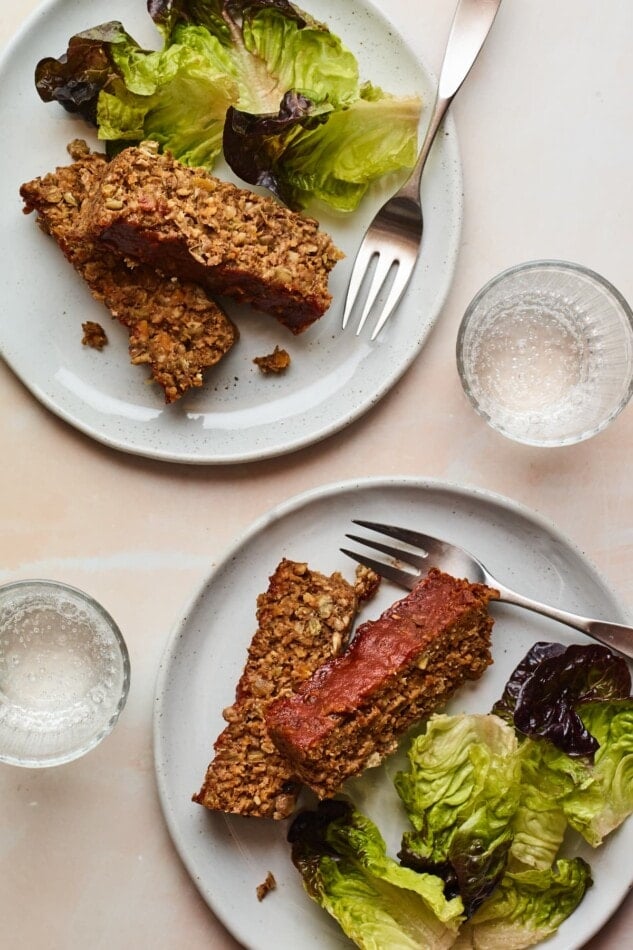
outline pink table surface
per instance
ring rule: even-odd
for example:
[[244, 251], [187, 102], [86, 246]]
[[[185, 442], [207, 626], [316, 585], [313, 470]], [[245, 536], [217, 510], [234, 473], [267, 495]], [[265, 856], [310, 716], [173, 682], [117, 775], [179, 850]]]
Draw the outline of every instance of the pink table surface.
[[[126, 635], [133, 665], [133, 684], [127, 708], [113, 735], [86, 758], [61, 768], [34, 771], [0, 766], [2, 884], [0, 891], [1, 944], [11, 949], [98, 950], [152, 946], [155, 950], [184, 946], [191, 950], [237, 946], [202, 901], [174, 851], [160, 812], [153, 772], [151, 723], [155, 675], [168, 632], [192, 593], [235, 536], [271, 506], [307, 488], [358, 475], [418, 475], [486, 488], [507, 495], [550, 518], [589, 555], [624, 602], [633, 607], [633, 408], [627, 409], [605, 433], [582, 445], [543, 451], [506, 442], [472, 412], [461, 390], [453, 361], [456, 329], [467, 302], [489, 277], [509, 265], [540, 256], [580, 261], [604, 274], [633, 300], [630, 234], [633, 217], [630, 41], [633, 13], [629, 0], [612, 0], [607, 6], [586, 0], [516, 0], [503, 6], [490, 41], [454, 106], [463, 162], [465, 217], [457, 272], [443, 314], [420, 357], [393, 391], [366, 416], [326, 442], [280, 459], [244, 466], [192, 468], [132, 458], [97, 444], [54, 417], [33, 398], [5, 365], [0, 363], [0, 508], [2, 515], [0, 582], [37, 576], [57, 578], [88, 590], [112, 612]], [[432, 69], [437, 71], [453, 4], [447, 0], [418, 0], [413, 18], [411, 0], [382, 0], [380, 5]], [[630, 944], [633, 904], [630, 897], [586, 950], [618, 950]], [[35, 5], [34, 0], [21, 0], [0, 10], [0, 43], [5, 45]]]

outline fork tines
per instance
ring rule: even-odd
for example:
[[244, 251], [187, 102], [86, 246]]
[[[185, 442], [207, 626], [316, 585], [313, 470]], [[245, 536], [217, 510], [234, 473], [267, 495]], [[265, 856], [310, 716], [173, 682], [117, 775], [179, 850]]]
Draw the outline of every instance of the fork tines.
[[374, 341], [395, 309], [411, 277], [411, 271], [401, 265], [399, 259], [384, 258], [377, 250], [360, 247], [351, 276], [345, 303], [342, 328], [346, 328], [355, 305], [372, 259], [377, 256], [376, 265], [355, 335], [360, 334], [392, 269], [395, 271], [392, 283], [369, 340]]
[[415, 553], [408, 551], [389, 545], [353, 534], [346, 534], [345, 537], [353, 541], [364, 545], [372, 549], [380, 552], [390, 557], [399, 562], [403, 562], [418, 569], [424, 567], [427, 559], [427, 555], [423, 553]]
[[429, 536], [414, 530], [377, 522], [358, 519], [352, 519], [352, 523], [403, 542], [411, 546], [415, 547], [420, 554], [428, 555], [427, 547], [429, 543], [433, 542], [437, 543], [437, 539], [434, 539]]
[[[386, 555], [398, 563], [387, 563], [378, 560], [363, 552], [362, 554], [342, 548], [342, 552], [358, 562], [372, 569], [378, 574], [405, 588], [410, 589], [416, 584], [427, 565], [428, 555], [422, 549], [415, 552], [401, 549], [378, 541], [352, 534], [345, 534], [346, 538]], [[410, 532], [406, 529], [401, 529], [377, 523], [353, 519], [353, 523], [369, 529], [401, 540], [410, 545], [415, 544], [415, 532]], [[397, 565], [403, 563], [416, 569], [415, 574], [403, 569]]]
[[352, 551], [345, 548], [340, 548], [341, 552], [358, 563], [374, 570], [376, 574], [389, 580], [398, 585], [410, 590], [414, 587], [420, 577], [419, 573], [414, 574], [400, 569], [391, 564], [380, 561], [368, 555]]

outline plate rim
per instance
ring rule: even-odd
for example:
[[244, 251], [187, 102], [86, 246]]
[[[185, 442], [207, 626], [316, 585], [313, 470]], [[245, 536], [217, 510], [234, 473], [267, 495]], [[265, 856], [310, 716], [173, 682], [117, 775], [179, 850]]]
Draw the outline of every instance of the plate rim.
[[[183, 607], [179, 618], [172, 626], [160, 658], [155, 682], [152, 733], [154, 771], [161, 811], [174, 848], [195, 887], [211, 912], [233, 938], [241, 942], [243, 936], [235, 927], [235, 922], [226, 916], [220, 904], [212, 901], [205, 890], [172, 810], [167, 783], [166, 757], [163, 753], [161, 724], [168, 690], [167, 685], [171, 665], [176, 659], [189, 616], [212, 582], [245, 547], [271, 524], [284, 519], [316, 502], [350, 490], [404, 488], [455, 495], [465, 499], [479, 499], [503, 510], [525, 518], [581, 559], [612, 600], [620, 615], [617, 622], [633, 623], [633, 613], [602, 573], [574, 540], [559, 528], [553, 520], [525, 504], [498, 492], [477, 486], [437, 478], [408, 475], [375, 475], [359, 478], [348, 478], [325, 483], [298, 493], [266, 510], [250, 523], [221, 554], [212, 568], [197, 586]], [[617, 910], [633, 886], [633, 878], [622, 893], [595, 919], [592, 931], [582, 935], [582, 943], [575, 944], [573, 950], [578, 950], [602, 928]]]
[[[441, 272], [431, 318], [421, 334], [413, 330], [414, 341], [395, 362], [395, 371], [391, 371], [389, 360], [385, 372], [371, 391], [364, 395], [356, 406], [334, 418], [330, 417], [313, 430], [300, 429], [291, 440], [268, 448], [266, 444], [241, 450], [227, 448], [220, 454], [208, 450], [208, 441], [197, 450], [179, 449], [177, 445], [166, 447], [158, 436], [153, 445], [147, 445], [142, 434], [117, 435], [82, 417], [78, 407], [68, 408], [37, 379], [33, 379], [18, 366], [19, 361], [0, 351], [0, 358], [24, 387], [41, 405], [66, 424], [100, 444], [128, 455], [176, 464], [202, 466], [222, 466], [268, 460], [284, 456], [317, 444], [342, 431], [373, 409], [397, 384], [421, 353], [431, 332], [440, 318], [454, 280], [459, 258], [464, 216], [463, 184], [464, 180], [459, 142], [453, 114], [449, 112], [445, 120], [445, 127], [450, 135], [451, 151], [450, 159], [451, 169], [448, 181], [451, 204], [454, 213], [443, 266], [436, 269]], [[0, 75], [9, 67], [21, 42], [27, 37], [40, 19], [54, 13], [72, 0], [43, 0], [30, 13], [0, 52]], [[362, 5], [377, 19], [389, 25], [416, 61], [430, 83], [437, 85], [437, 77], [424, 58], [412, 49], [403, 33], [390, 16], [389, 10], [377, 5], [373, 0], [362, 0]], [[421, 123], [419, 135], [425, 126]], [[161, 417], [165, 407], [160, 410]]]

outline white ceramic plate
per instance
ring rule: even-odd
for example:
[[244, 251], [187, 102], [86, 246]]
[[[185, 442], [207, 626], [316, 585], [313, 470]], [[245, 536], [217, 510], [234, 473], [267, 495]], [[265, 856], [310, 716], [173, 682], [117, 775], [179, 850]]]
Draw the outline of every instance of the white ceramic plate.
[[[337, 925], [304, 894], [298, 874], [291, 863], [286, 839], [288, 820], [280, 823], [212, 814], [190, 800], [201, 784], [215, 738], [224, 726], [220, 711], [231, 703], [255, 626], [255, 602], [281, 557], [307, 561], [313, 568], [326, 572], [338, 569], [352, 579], [354, 565], [338, 550], [354, 517], [412, 526], [462, 544], [479, 555], [499, 580], [527, 594], [576, 612], [627, 622], [622, 607], [586, 558], [548, 522], [502, 497], [433, 482], [404, 479], [374, 479], [328, 486], [295, 498], [261, 518], [230, 551], [201, 588], [170, 638], [158, 676], [155, 724], [155, 763], [163, 811], [177, 850], [206, 901], [235, 937], [252, 950], [349, 947]], [[595, 883], [574, 915], [546, 945], [551, 950], [575, 950], [604, 924], [624, 897], [632, 881], [630, 854], [633, 847], [633, 821], [629, 821], [593, 853], [587, 845], [576, 848], [592, 865]], [[494, 605], [493, 665], [479, 682], [463, 687], [448, 711], [488, 712], [515, 666], [537, 639], [576, 642], [575, 632], [546, 619], [506, 605]], [[395, 755], [383, 767], [347, 784], [360, 808], [376, 820], [395, 853], [406, 822], [389, 778], [402, 764]], [[363, 618], [374, 617], [403, 592], [385, 582], [375, 600], [364, 608]], [[272, 870], [279, 887], [261, 902], [256, 901], [256, 888]]]
[[[318, 441], [359, 417], [385, 394], [415, 358], [440, 311], [453, 274], [461, 225], [461, 175], [455, 130], [450, 118], [429, 162], [424, 183], [425, 247], [401, 307], [377, 342], [340, 330], [344, 295], [355, 252], [370, 218], [398, 183], [395, 179], [377, 188], [354, 216], [319, 213], [321, 223], [348, 256], [333, 271], [329, 285], [335, 299], [327, 315], [297, 338], [269, 316], [227, 306], [241, 330], [241, 340], [228, 357], [207, 374], [207, 384], [172, 407], [165, 407], [159, 387], [148, 385], [143, 368], [129, 365], [126, 333], [91, 296], [50, 239], [38, 231], [34, 216], [22, 216], [19, 184], [69, 162], [65, 145], [76, 136], [97, 144], [84, 122], [68, 115], [59, 105], [41, 103], [34, 88], [33, 70], [40, 57], [62, 54], [71, 34], [107, 20], [120, 19], [139, 43], [156, 46], [158, 36], [141, 0], [94, 0], [89, 4], [68, 0], [53, 0], [42, 7], [8, 49], [0, 69], [0, 123], [5, 144], [0, 160], [0, 205], [3, 211], [0, 258], [4, 303], [0, 317], [0, 353], [22, 381], [44, 405], [77, 428], [105, 444], [138, 455], [189, 463], [224, 463], [272, 457]], [[396, 94], [421, 93], [429, 110], [433, 93], [432, 80], [391, 25], [367, 0], [347, 4], [332, 0], [305, 0], [311, 14], [328, 24], [358, 56], [362, 76]], [[251, 359], [272, 351], [276, 343], [287, 348], [293, 363], [281, 377], [263, 377]], [[110, 343], [101, 353], [81, 345], [81, 322], [93, 318], [105, 327]]]

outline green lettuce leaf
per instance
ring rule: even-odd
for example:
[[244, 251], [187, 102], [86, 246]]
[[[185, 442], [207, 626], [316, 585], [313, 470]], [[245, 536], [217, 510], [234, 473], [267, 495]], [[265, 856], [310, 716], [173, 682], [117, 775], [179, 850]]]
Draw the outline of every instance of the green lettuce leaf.
[[[261, 87], [255, 90], [260, 94], [257, 99], [253, 94], [253, 85], [250, 79], [250, 68], [246, 70], [240, 96], [240, 106], [246, 111], [261, 113], [266, 112], [268, 104], [277, 105], [285, 92], [292, 90], [301, 93], [316, 104], [327, 102], [336, 109], [350, 105], [358, 99], [360, 90], [358, 65], [354, 56], [342, 43], [340, 39], [315, 21], [304, 25], [273, 8], [266, 10], [244, 21], [243, 30], [244, 45], [250, 56], [247, 66], [253, 58], [266, 64], [266, 97], [261, 95]], [[276, 84], [271, 88], [271, 77], [275, 78]]]
[[435, 715], [429, 721], [426, 733], [413, 740], [409, 752], [409, 770], [396, 775], [395, 786], [415, 830], [404, 834], [400, 859], [409, 866], [443, 875], [450, 893], [460, 893], [468, 917], [484, 901], [497, 885], [505, 870], [513, 835], [513, 821], [519, 805], [521, 788], [521, 767], [515, 731], [499, 718], [491, 715]]
[[544, 867], [549, 852], [553, 857], [564, 819], [593, 846], [597, 845], [633, 812], [633, 699], [630, 695], [631, 677], [626, 661], [602, 646], [592, 644], [563, 647], [560, 643], [536, 643], [514, 671], [493, 711], [515, 726], [521, 737], [522, 748], [523, 800], [519, 812], [523, 825], [512, 846], [512, 855], [518, 861], [534, 867]]
[[265, 116], [257, 116], [234, 109], [229, 111], [224, 130], [223, 153], [234, 171], [247, 182], [267, 186], [291, 207], [303, 207], [311, 200], [324, 201], [340, 211], [351, 211], [356, 208], [372, 182], [381, 176], [414, 165], [417, 146], [416, 131], [419, 119], [419, 102], [415, 97], [397, 99], [382, 95], [377, 98], [360, 98], [347, 108], [334, 111], [324, 104], [318, 109], [310, 99], [301, 102], [302, 112], [291, 114], [288, 121], [284, 121], [285, 99], [278, 113]]
[[492, 895], [465, 926], [454, 946], [456, 950], [471, 948], [484, 948], [488, 950], [517, 950], [537, 944], [555, 932], [561, 924], [577, 907], [592, 882], [589, 865], [580, 858], [570, 860], [561, 859], [551, 869], [531, 870], [506, 874]]
[[572, 827], [576, 828], [591, 845], [596, 846], [602, 842], [604, 837], [620, 825], [633, 811], [633, 699], [619, 701], [591, 703], [583, 706], [580, 715], [589, 732], [596, 738], [599, 744], [592, 770], [594, 781], [595, 807], [589, 811], [583, 809], [582, 790], [576, 790], [564, 803], [565, 812]]
[[459, 925], [463, 919], [463, 906], [460, 898], [446, 899], [443, 892], [443, 882], [440, 878], [401, 867], [387, 855], [385, 843], [376, 826], [346, 801], [334, 800], [321, 803], [316, 811], [300, 813], [289, 830], [293, 861], [299, 870], [307, 893], [337, 921], [343, 930], [359, 947], [371, 950], [388, 947], [392, 950], [418, 950], [422, 947], [432, 950], [446, 950], [454, 943]]
[[203, 31], [194, 27], [187, 32], [188, 44], [174, 44], [163, 51], [143, 58], [113, 54], [124, 80], [114, 84], [112, 92], [103, 89], [98, 99], [97, 118], [100, 138], [112, 142], [152, 139], [186, 165], [211, 167], [221, 152], [223, 127], [227, 110], [237, 96], [237, 83], [230, 75], [223, 60], [230, 61], [219, 44]]
[[512, 841], [508, 857], [508, 869], [513, 871], [530, 869], [547, 870], [552, 866], [563, 840], [567, 827], [567, 820], [558, 800], [545, 793], [541, 786], [531, 784], [527, 778], [526, 771], [523, 767], [519, 804], [513, 820], [512, 833]]
[[571, 758], [546, 740], [526, 740], [523, 752], [524, 781], [540, 789], [541, 793], [561, 809], [570, 825], [583, 836], [588, 843], [595, 847], [602, 843], [604, 837], [620, 825], [633, 811], [633, 700], [621, 700], [610, 702], [599, 702], [583, 705], [580, 712], [583, 724], [591, 735], [595, 737], [599, 746], [593, 761]]

